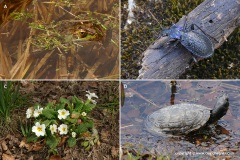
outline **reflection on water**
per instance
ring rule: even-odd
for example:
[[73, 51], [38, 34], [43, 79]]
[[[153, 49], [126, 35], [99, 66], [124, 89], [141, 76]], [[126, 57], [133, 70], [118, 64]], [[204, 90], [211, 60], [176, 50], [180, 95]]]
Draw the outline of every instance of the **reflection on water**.
[[[121, 143], [124, 154], [128, 151], [132, 153], [136, 156], [138, 151], [143, 155], [151, 154], [152, 155], [170, 155], [171, 158], [181, 158], [185, 153], [185, 157], [192, 158], [215, 158], [220, 156], [214, 155], [201, 155], [201, 153], [212, 154], [216, 152], [223, 155], [223, 157], [229, 156], [234, 159], [240, 156], [239, 146], [240, 142], [240, 125], [239, 121], [240, 117], [239, 101], [240, 95], [240, 81], [171, 81], [161, 81], [157, 82], [153, 81], [149, 82], [139, 81], [124, 81], [123, 84], [128, 87], [125, 90], [125, 98], [124, 105], [121, 110]], [[207, 133], [202, 132], [202, 133], [191, 134], [187, 136], [175, 137], [168, 137], [155, 136], [145, 130], [143, 123], [146, 116], [159, 109], [173, 104], [177, 104], [185, 102], [190, 103], [200, 104], [205, 106], [211, 108], [215, 105], [217, 97], [218, 97], [224, 93], [228, 94], [230, 106], [226, 115], [217, 122], [216, 131], [219, 137], [216, 137]], [[123, 155], [123, 159], [127, 158]]]
[[36, 1], [29, 1], [20, 5], [22, 7], [12, 5], [12, 10], [6, 13], [4, 20], [0, 27], [0, 56], [5, 60], [0, 62], [0, 78], [17, 79], [27, 78], [28, 79], [97, 79], [101, 78], [110, 79], [118, 79], [119, 69], [119, 49], [118, 4], [118, 0], [103, 0], [100, 4], [98, 0], [89, 1], [75, 0], [58, 1], [56, 0], [50, 2], [46, 0]]

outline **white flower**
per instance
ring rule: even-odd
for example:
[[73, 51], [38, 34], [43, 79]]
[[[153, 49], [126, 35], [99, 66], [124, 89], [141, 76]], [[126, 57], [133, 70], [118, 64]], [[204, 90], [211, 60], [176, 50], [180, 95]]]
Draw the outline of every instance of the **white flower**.
[[98, 103], [94, 100], [91, 100], [92, 103], [96, 105]]
[[26, 112], [26, 116], [27, 118], [31, 118], [33, 115], [33, 108], [31, 107], [32, 108], [28, 108]]
[[68, 132], [68, 126], [65, 124], [61, 124], [58, 128], [58, 129], [60, 133], [60, 135], [65, 134], [69, 133]]
[[94, 93], [89, 92], [91, 91], [85, 91], [89, 94], [86, 94], [86, 95], [88, 99], [89, 100], [94, 104], [96, 104], [96, 101], [91, 98], [98, 98], [98, 96]]
[[39, 108], [39, 105], [37, 110], [36, 108], [34, 111], [34, 115], [33, 113], [34, 117], [38, 117], [42, 112], [43, 108]]
[[58, 114], [59, 112], [58, 117], [60, 119], [66, 119], [67, 116], [70, 115], [69, 111], [64, 109], [60, 110], [58, 110]]
[[87, 114], [84, 112], [81, 113], [82, 116], [86, 116]]
[[72, 132], [72, 137], [75, 138], [76, 136], [76, 132]]
[[94, 93], [89, 92], [91, 91], [86, 91], [88, 94], [85, 95], [87, 96], [89, 100], [93, 98], [93, 97], [98, 98], [98, 96]]
[[45, 124], [40, 125], [40, 124], [38, 121], [35, 125], [35, 126], [32, 127], [32, 132], [34, 132], [35, 133], [37, 137], [42, 136], [44, 136], [46, 132], [45, 131]]
[[50, 129], [52, 135], [53, 134], [57, 132], [57, 125], [53, 124], [54, 125], [50, 125]]

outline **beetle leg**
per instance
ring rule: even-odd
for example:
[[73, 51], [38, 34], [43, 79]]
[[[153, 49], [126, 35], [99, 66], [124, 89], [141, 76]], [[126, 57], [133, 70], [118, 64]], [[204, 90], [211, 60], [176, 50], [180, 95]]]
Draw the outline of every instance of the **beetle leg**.
[[166, 38], [160, 41], [158, 40], [153, 42], [149, 48], [152, 49], [158, 49], [162, 48], [165, 44], [171, 41], [172, 41], [172, 39]]
[[189, 62], [190, 67], [191, 66], [199, 61], [201, 58], [198, 57], [193, 55]]
[[188, 16], [186, 14], [185, 19], [184, 26], [183, 27], [184, 31], [188, 31], [186, 30], [187, 28], [187, 20]]
[[195, 57], [194, 56], [192, 57], [194, 62], [197, 63], [197, 61]]
[[[169, 53], [174, 49], [175, 49], [180, 42], [180, 40], [176, 40], [176, 42], [173, 42], [175, 43], [171, 46], [169, 47], [172, 47], [168, 50], [167, 55]], [[170, 39], [169, 42], [171, 41]]]

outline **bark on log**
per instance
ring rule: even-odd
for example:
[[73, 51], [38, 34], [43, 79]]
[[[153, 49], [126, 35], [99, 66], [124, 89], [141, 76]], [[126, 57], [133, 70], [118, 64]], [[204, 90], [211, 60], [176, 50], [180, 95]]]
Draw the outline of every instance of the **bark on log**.
[[[187, 16], [187, 22], [186, 24], [188, 28], [191, 24], [195, 24], [198, 26], [208, 35], [216, 39], [218, 42], [212, 39], [211, 40], [213, 44], [215, 49], [221, 46], [227, 38], [240, 24], [240, 0], [206, 0], [202, 3], [187, 15], [182, 17], [176, 25], [180, 26], [184, 26]], [[140, 69], [138, 79], [175, 79], [185, 72], [185, 70], [191, 67], [190, 63], [193, 57], [191, 53], [181, 45], [174, 47], [174, 43], [171, 42], [166, 44], [166, 41], [170, 41], [168, 37], [162, 37], [156, 40], [143, 54], [144, 54], [141, 71]], [[164, 46], [157, 49], [152, 49], [157, 47], [155, 46]], [[196, 28], [196, 32], [203, 32]], [[197, 59], [198, 61], [202, 59]]]

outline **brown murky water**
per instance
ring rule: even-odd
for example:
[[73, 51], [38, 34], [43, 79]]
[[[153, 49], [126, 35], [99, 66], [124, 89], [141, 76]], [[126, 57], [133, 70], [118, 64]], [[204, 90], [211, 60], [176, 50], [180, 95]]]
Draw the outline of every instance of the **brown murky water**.
[[[146, 155], [150, 155], [153, 157], [168, 156], [172, 159], [184, 158], [189, 159], [210, 159], [221, 158], [240, 159], [240, 153], [239, 147], [240, 143], [240, 122], [239, 124], [240, 116], [240, 81], [178, 81], [174, 82], [168, 81], [123, 81], [125, 88], [125, 99], [124, 104], [121, 109], [121, 146], [124, 153], [130, 152], [136, 156], [149, 157]], [[190, 103], [200, 104], [210, 108], [214, 106], [217, 98], [224, 93], [228, 94], [230, 106], [226, 115], [217, 122], [216, 131], [219, 136], [218, 138], [204, 130], [200, 133], [196, 133], [185, 136], [173, 137], [155, 136], [148, 132], [144, 127], [143, 122], [147, 115], [159, 109], [173, 104], [177, 104], [185, 102]], [[123, 155], [123, 159], [127, 159], [127, 154]]]
[[7, 79], [118, 79], [119, 75], [119, 20], [118, 16], [119, 8], [119, 1], [115, 0], [105, 0], [101, 1], [95, 0], [91, 1], [79, 0], [54, 1], [40, 0], [20, 1], [18, 5], [13, 5], [16, 3], [8, 3], [8, 8], [1, 10], [3, 16], [0, 21], [0, 56], [3, 60], [0, 63], [0, 78]]

